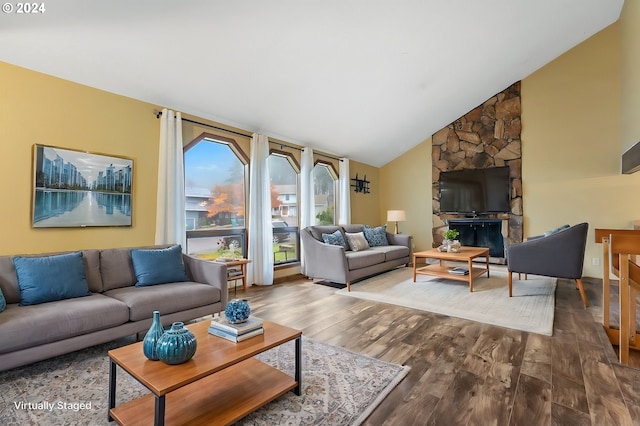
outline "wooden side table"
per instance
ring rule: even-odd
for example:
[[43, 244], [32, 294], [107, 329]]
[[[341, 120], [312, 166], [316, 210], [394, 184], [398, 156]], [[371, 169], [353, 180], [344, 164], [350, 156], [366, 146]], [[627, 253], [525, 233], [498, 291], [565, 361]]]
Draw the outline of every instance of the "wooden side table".
[[[246, 270], [246, 265], [252, 261], [248, 259], [237, 259], [225, 262], [224, 263], [229, 267], [239, 266], [241, 273], [240, 275], [227, 276], [228, 283], [234, 282], [241, 279], [242, 281], [243, 289], [245, 292], [247, 288], [246, 277], [247, 277]], [[236, 293], [236, 287], [234, 283], [234, 298]]]

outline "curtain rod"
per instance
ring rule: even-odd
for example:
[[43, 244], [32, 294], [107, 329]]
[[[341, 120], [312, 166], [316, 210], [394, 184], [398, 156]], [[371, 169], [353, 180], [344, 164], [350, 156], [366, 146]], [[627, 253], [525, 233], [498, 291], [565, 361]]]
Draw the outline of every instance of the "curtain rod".
[[[296, 150], [301, 151], [304, 149], [296, 146], [288, 145], [285, 143], [269, 140], [269, 143], [276, 145], [278, 145], [281, 147], [285, 147]], [[314, 152], [315, 155], [321, 156], [336, 160], [341, 162], [344, 161], [340, 158], [326, 154], [321, 153], [317, 152]]]
[[[182, 120], [183, 121], [189, 122], [195, 124], [200, 125], [214, 129], [233, 134], [245, 137], [251, 138], [253, 136], [243, 133], [234, 131], [204, 123], [196, 121], [186, 118], [183, 117]], [[155, 111], [156, 118], [158, 118], [162, 115], [162, 111]]]
[[[182, 118], [182, 121], [186, 121], [195, 124], [200, 125], [218, 130], [237, 135], [251, 138], [253, 136], [250, 135], [222, 128], [205, 123], [200, 122], [188, 119], [189, 118]], [[270, 140], [269, 142], [273, 144], [278, 145], [292, 149], [296, 149], [302, 152], [302, 148], [297, 147], [289, 145], [283, 143], [275, 142]], [[344, 161], [337, 157], [332, 156], [325, 154], [319, 153], [315, 153], [316, 155], [325, 157], [340, 161]], [[162, 111], [154, 111], [157, 119], [162, 115]]]

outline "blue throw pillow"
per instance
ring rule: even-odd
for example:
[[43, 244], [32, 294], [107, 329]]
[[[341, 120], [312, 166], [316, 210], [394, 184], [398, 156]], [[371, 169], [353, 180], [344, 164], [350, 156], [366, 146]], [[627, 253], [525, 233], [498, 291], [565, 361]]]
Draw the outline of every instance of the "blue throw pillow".
[[136, 287], [155, 285], [167, 283], [188, 281], [183, 262], [182, 255], [182, 249], [180, 245], [175, 245], [171, 247], [163, 249], [131, 249], [131, 256], [134, 270], [137, 280]]
[[4, 311], [6, 308], [6, 301], [3, 294], [1, 288], [0, 291], [0, 312]]
[[90, 295], [86, 279], [82, 252], [74, 252], [69, 254], [35, 257], [27, 257], [15, 256], [13, 261], [17, 276], [20, 293], [20, 305], [25, 306], [66, 299], [86, 296]]
[[376, 228], [364, 225], [363, 232], [368, 243], [370, 247], [379, 246], [384, 246], [389, 245], [386, 234], [386, 225], [375, 227]]
[[330, 234], [324, 233], [322, 234], [322, 238], [325, 243], [333, 245], [338, 245], [343, 247], [346, 248], [346, 245], [341, 231], [340, 230], [336, 230], [335, 232]]

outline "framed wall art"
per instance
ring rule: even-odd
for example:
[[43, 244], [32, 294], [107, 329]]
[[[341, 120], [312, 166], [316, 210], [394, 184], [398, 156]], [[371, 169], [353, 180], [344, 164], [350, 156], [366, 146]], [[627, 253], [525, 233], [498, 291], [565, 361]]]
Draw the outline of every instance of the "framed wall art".
[[132, 226], [133, 160], [124, 157], [103, 155], [43, 145], [34, 145], [33, 162], [33, 181], [32, 224], [33, 228], [67, 227]]

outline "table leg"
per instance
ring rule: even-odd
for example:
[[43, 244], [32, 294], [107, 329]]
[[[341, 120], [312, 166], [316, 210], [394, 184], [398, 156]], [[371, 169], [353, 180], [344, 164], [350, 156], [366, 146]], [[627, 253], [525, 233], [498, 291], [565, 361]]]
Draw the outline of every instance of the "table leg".
[[417, 258], [414, 254], [413, 259], [413, 282], [416, 282], [416, 271], [417, 265], [416, 267], [417, 262]]
[[242, 264], [241, 267], [242, 276], [243, 276], [242, 280], [243, 290], [246, 292], [247, 289], [246, 278], [247, 275], [246, 270], [247, 265], [246, 264]]
[[165, 396], [159, 396], [155, 395], [155, 413], [154, 426], [164, 426], [165, 420]]
[[473, 292], [473, 273], [472, 262], [472, 258], [469, 258], [468, 262], [469, 278], [469, 286], [470, 292]]
[[109, 377], [108, 405], [108, 421], [112, 423], [113, 419], [110, 414], [110, 409], [115, 408], [116, 396], [116, 363], [112, 360], [110, 360]]
[[489, 260], [489, 253], [487, 253], [485, 257], [486, 261], [487, 277], [488, 278], [490, 277]]
[[295, 338], [295, 379], [297, 383], [296, 387], [293, 390], [294, 393], [299, 396], [301, 395], [301, 367], [302, 363], [301, 344], [301, 337]]

